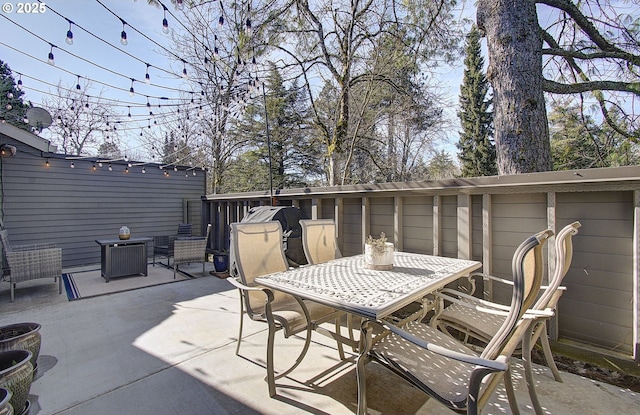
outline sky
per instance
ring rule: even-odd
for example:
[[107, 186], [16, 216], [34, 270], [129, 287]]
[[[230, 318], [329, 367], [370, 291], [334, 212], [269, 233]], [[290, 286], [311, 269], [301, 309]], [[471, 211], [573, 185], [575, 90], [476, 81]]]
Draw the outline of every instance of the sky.
[[[166, 15], [162, 8], [148, 5], [147, 0], [52, 0], [38, 3], [4, 2], [0, 14], [0, 59], [9, 65], [16, 81], [21, 80], [25, 99], [37, 107], [56, 93], [57, 84], [73, 90], [78, 83], [84, 89], [87, 81], [92, 85], [84, 92], [93, 97], [101, 96], [121, 114], [123, 122], [118, 126], [125, 152], [135, 153], [144, 146], [137, 138], [142, 130], [161, 123], [161, 115], [179, 106], [188, 105], [187, 101], [192, 94], [192, 87], [182, 78], [184, 66], [179, 60], [169, 58], [170, 34], [163, 32], [162, 19], [166, 16], [170, 30], [180, 30], [179, 14], [169, 0], [163, 1], [167, 8]], [[463, 71], [461, 58], [459, 66], [442, 68], [437, 80], [442, 92], [449, 96], [450, 103], [445, 110], [451, 121], [456, 124], [457, 97]], [[457, 132], [455, 127], [448, 141], [438, 143], [438, 147], [454, 155]], [[461, 15], [472, 16], [475, 10], [468, 6], [460, 11]], [[126, 33], [127, 45], [120, 43], [123, 29]], [[69, 29], [73, 35], [73, 44], [66, 42]], [[54, 54], [54, 64], [47, 63], [49, 52]], [[150, 83], [145, 83], [148, 63]], [[130, 87], [134, 87], [134, 95], [130, 96]], [[155, 113], [153, 119], [149, 115], [150, 109]], [[46, 129], [41, 135], [47, 139]], [[127, 116], [131, 112], [131, 122]]]

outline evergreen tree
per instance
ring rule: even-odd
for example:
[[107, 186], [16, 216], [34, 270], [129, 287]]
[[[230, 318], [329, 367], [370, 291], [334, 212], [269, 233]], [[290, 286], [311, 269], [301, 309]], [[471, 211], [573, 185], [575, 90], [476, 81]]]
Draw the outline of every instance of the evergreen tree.
[[465, 67], [463, 81], [460, 90], [460, 110], [458, 114], [462, 128], [457, 146], [461, 163], [461, 173], [463, 177], [471, 177], [497, 175], [496, 149], [492, 139], [492, 126], [493, 116], [489, 108], [491, 104], [491, 98], [487, 99], [489, 85], [484, 72], [484, 59], [481, 54], [480, 41], [480, 34], [475, 25], [467, 36], [466, 47]]
[[0, 120], [20, 128], [30, 131], [30, 126], [24, 122], [26, 116], [26, 112], [29, 106], [25, 104], [22, 99], [23, 91], [17, 86], [11, 70], [7, 64], [0, 60]]

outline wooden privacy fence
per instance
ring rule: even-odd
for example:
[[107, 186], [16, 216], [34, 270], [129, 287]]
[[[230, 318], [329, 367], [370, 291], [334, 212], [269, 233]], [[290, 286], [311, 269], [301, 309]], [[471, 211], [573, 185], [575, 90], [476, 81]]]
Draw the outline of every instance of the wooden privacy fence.
[[[479, 178], [421, 182], [389, 183], [280, 190], [274, 193], [276, 204], [298, 206], [308, 218], [330, 218], [336, 221], [340, 248], [344, 255], [360, 254], [366, 237], [384, 232], [395, 244], [398, 250], [481, 260], [485, 271], [509, 279], [511, 272], [511, 257], [516, 246], [529, 235], [547, 227], [555, 231], [578, 219], [583, 225], [575, 239], [574, 256], [571, 268], [565, 280], [567, 288], [559, 303], [558, 316], [551, 322], [550, 333], [553, 338], [573, 340], [620, 352], [639, 360], [640, 326], [639, 242], [640, 238], [640, 167], [621, 167]], [[250, 207], [271, 204], [270, 191], [203, 196], [203, 220], [215, 224], [211, 242], [216, 249], [228, 249], [228, 224], [241, 220]], [[554, 267], [554, 238], [546, 251], [548, 268]], [[489, 295], [496, 300], [506, 300], [509, 293], [490, 290]]]

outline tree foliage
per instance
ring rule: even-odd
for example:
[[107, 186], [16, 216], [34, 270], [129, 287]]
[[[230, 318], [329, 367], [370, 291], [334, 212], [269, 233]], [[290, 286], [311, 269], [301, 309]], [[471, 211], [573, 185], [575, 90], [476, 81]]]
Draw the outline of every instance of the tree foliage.
[[[565, 100], [553, 106], [549, 116], [550, 126], [551, 146], [554, 163], [554, 170], [580, 169], [632, 165], [640, 163], [640, 148], [638, 144], [631, 142], [612, 128], [607, 124], [599, 124], [590, 116], [581, 111], [580, 106]], [[621, 117], [615, 114], [610, 114], [618, 123], [622, 123]]]
[[110, 148], [119, 147], [118, 115], [114, 113], [111, 106], [101, 100], [102, 93], [96, 98], [89, 99], [85, 91], [91, 86], [87, 81], [84, 85], [80, 85], [81, 89], [64, 87], [59, 84], [57, 88], [57, 96], [44, 100], [43, 105], [52, 115], [53, 122], [49, 129], [51, 140], [61, 150], [66, 154], [79, 155], [90, 155], [96, 152], [102, 143], [111, 143]]
[[17, 85], [10, 68], [6, 63], [0, 60], [0, 119], [19, 128], [26, 130], [31, 130], [29, 124], [25, 122], [27, 111], [30, 106], [24, 103], [22, 97], [24, 93]]
[[460, 108], [458, 114], [462, 129], [457, 146], [459, 150], [459, 158], [461, 162], [461, 176], [466, 177], [488, 176], [497, 174], [496, 153], [495, 146], [492, 139], [492, 114], [490, 110], [491, 100], [487, 97], [489, 90], [489, 85], [484, 73], [484, 59], [481, 53], [480, 34], [474, 24], [467, 38], [464, 74], [459, 96]]
[[[580, 100], [595, 102], [599, 107], [601, 116], [614, 131], [632, 141], [638, 140], [638, 117], [633, 101], [640, 93], [640, 83], [638, 68], [640, 61], [640, 45], [638, 38], [640, 27], [637, 3], [590, 0], [575, 2], [568, 0], [479, 0], [477, 17], [479, 28], [486, 34], [489, 52], [489, 69], [487, 75], [494, 89], [494, 125], [500, 175], [551, 169], [548, 124], [542, 91], [553, 94], [572, 95]], [[543, 27], [539, 23], [538, 14], [545, 17]]]

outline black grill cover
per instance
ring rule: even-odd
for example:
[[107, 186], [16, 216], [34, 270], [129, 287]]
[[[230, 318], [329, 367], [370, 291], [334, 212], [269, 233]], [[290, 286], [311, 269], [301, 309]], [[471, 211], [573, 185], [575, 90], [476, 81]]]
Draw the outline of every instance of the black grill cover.
[[261, 206], [251, 208], [240, 222], [257, 222], [280, 221], [285, 237], [285, 254], [291, 266], [297, 266], [307, 264], [308, 262], [305, 256], [302, 244], [302, 231], [299, 222], [300, 219], [306, 219], [303, 212], [297, 208], [289, 206]]

